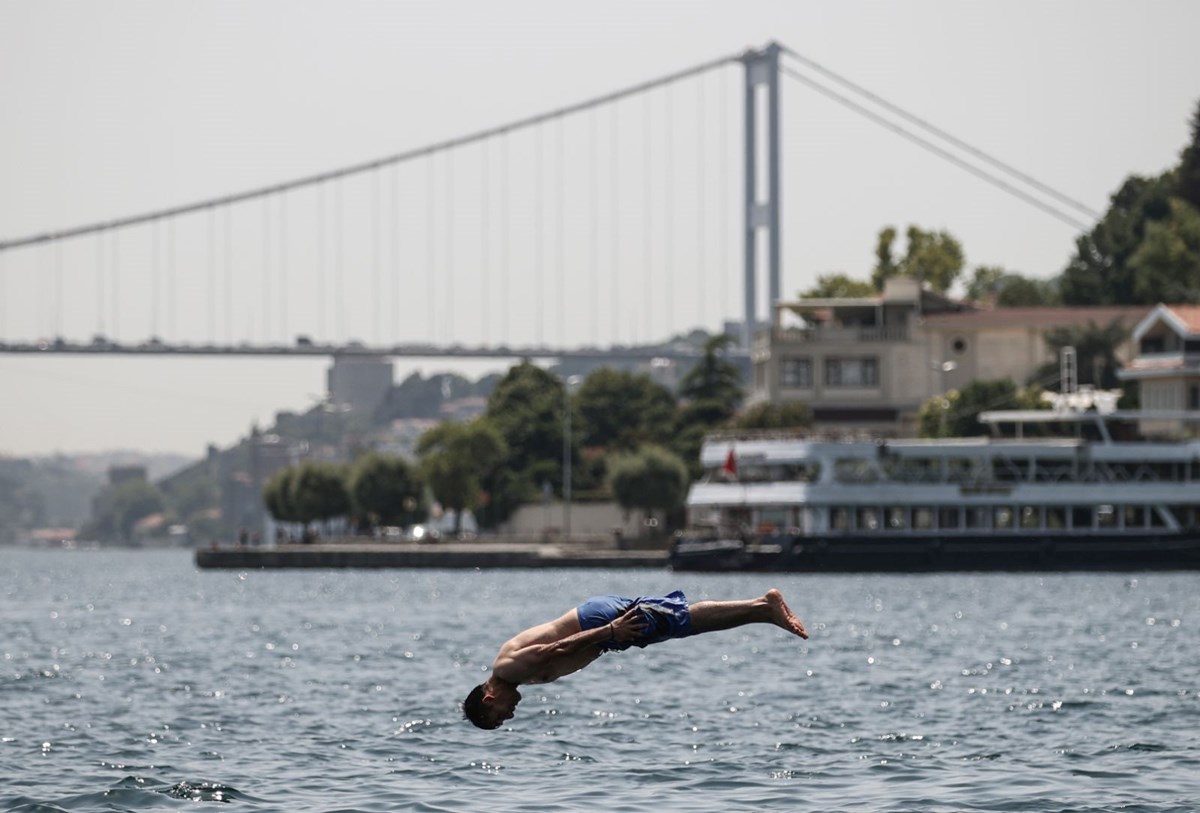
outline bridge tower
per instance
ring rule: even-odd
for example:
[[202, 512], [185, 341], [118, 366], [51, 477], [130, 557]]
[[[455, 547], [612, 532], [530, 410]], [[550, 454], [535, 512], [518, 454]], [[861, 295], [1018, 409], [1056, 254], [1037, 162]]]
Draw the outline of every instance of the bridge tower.
[[[760, 229], [766, 231], [767, 259], [768, 309], [766, 321], [770, 322], [770, 308], [780, 299], [781, 259], [779, 216], [780, 210], [779, 133], [780, 129], [779, 100], [779, 56], [781, 49], [778, 43], [772, 42], [760, 50], [748, 50], [741, 58], [745, 74], [744, 259], [744, 318], [742, 340], [744, 349], [750, 349], [757, 318], [758, 241]], [[765, 156], [761, 155], [759, 132], [759, 111], [765, 102]]]

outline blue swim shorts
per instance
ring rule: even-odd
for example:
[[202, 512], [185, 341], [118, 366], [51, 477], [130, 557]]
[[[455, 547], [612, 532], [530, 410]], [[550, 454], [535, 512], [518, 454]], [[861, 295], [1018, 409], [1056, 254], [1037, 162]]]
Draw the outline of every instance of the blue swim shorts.
[[601, 645], [602, 649], [609, 651], [625, 650], [632, 646], [642, 647], [670, 639], [687, 637], [693, 634], [690, 612], [686, 596], [680, 591], [675, 591], [664, 597], [639, 597], [634, 599], [618, 596], [599, 596], [590, 598], [577, 608], [581, 629], [587, 630], [606, 625], [620, 617], [632, 606], [637, 605], [639, 614], [646, 625], [642, 637], [633, 641], [623, 642], [607, 642]]

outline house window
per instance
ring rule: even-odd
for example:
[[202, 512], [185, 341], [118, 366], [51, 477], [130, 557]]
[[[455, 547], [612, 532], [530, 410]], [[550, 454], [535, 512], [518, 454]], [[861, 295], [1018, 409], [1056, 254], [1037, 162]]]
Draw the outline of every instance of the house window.
[[810, 358], [784, 358], [781, 363], [781, 386], [788, 388], [812, 388], [812, 370]]
[[878, 386], [878, 360], [874, 358], [832, 358], [825, 361], [825, 379], [828, 386], [833, 387], [873, 387]]

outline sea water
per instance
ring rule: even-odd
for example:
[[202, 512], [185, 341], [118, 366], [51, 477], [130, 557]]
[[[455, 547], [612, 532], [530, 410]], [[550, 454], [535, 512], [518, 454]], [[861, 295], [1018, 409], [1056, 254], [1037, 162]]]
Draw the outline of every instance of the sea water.
[[[1200, 576], [1193, 574], [698, 575], [642, 570], [197, 571], [186, 552], [0, 550], [0, 811], [242, 810], [247, 811], [1167, 811], [1200, 809]], [[754, 597], [777, 585], [812, 632], [808, 642], [761, 624], [611, 655], [554, 684], [528, 687], [516, 718], [495, 732], [478, 731], [459, 716], [462, 696], [484, 677], [501, 641], [598, 593], [646, 594], [682, 588], [692, 600]]]

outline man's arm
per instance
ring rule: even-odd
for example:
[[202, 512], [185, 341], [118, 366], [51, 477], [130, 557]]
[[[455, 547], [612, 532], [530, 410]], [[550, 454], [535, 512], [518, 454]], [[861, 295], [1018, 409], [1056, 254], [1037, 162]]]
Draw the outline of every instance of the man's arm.
[[494, 674], [504, 679], [517, 683], [550, 681], [581, 668], [599, 655], [599, 646], [610, 641], [626, 642], [641, 637], [645, 624], [635, 613], [635, 606], [613, 622], [604, 626], [576, 633], [560, 640], [547, 643], [532, 644], [513, 653], [494, 666]]

